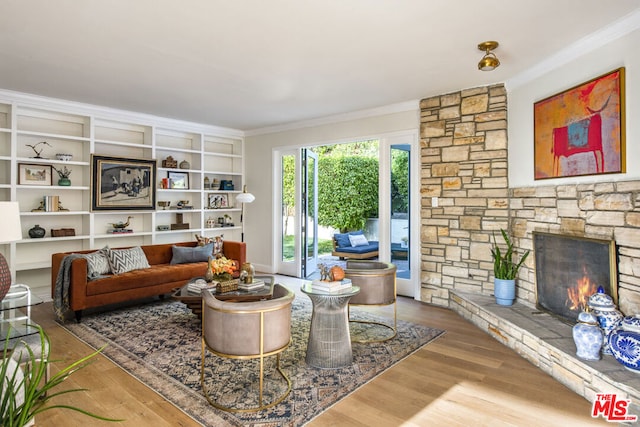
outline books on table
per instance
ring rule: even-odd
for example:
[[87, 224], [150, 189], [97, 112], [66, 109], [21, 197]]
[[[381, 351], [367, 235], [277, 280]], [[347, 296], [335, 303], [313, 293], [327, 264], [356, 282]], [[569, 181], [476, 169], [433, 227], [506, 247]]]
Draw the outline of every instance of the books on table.
[[187, 287], [188, 292], [192, 293], [199, 294], [206, 289], [215, 289], [218, 283], [219, 282], [207, 282], [203, 279], [199, 279], [195, 281], [188, 284]]
[[350, 279], [344, 279], [339, 281], [329, 281], [313, 280], [311, 286], [313, 290], [321, 291], [326, 292], [336, 292], [341, 290], [348, 289], [352, 287], [352, 283]]
[[250, 291], [254, 290], [261, 289], [264, 287], [265, 283], [263, 280], [258, 280], [254, 279], [252, 283], [242, 283], [242, 282], [238, 284], [238, 288], [239, 290]]

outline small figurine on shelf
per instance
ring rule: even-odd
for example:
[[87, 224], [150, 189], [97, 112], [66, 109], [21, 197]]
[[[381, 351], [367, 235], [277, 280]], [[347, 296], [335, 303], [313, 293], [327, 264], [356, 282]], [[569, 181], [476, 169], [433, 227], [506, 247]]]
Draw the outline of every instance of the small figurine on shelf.
[[58, 202], [58, 211], [69, 211], [69, 209], [64, 208], [61, 201], [59, 199]]
[[45, 204], [44, 200], [40, 200], [39, 205], [38, 207], [31, 210], [31, 212], [44, 212], [46, 211]]
[[43, 144], [48, 145], [46, 146], [52, 147], [49, 143], [45, 141], [40, 142], [33, 145], [29, 144], [26, 144], [26, 146], [31, 148], [36, 154], [37, 155], [31, 158], [40, 159], [42, 159], [41, 155], [40, 155], [44, 148], [44, 147], [39, 149], [39, 151], [37, 147]]
[[127, 219], [127, 221], [125, 222], [112, 223], [111, 226], [115, 229], [124, 229], [129, 226], [130, 222], [130, 219], [134, 218], [132, 216], [128, 216]]
[[71, 182], [69, 178], [71, 171], [72, 170], [68, 169], [66, 165], [61, 169], [59, 169], [52, 165], [52, 168], [57, 172], [59, 176], [58, 185], [61, 186], [70, 186]]

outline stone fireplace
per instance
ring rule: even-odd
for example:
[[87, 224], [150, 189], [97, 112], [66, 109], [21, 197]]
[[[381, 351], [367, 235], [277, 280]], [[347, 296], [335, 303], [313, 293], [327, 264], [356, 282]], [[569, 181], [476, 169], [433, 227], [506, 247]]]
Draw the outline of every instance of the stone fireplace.
[[617, 304], [617, 266], [615, 253], [615, 242], [611, 240], [592, 239], [576, 236], [533, 232], [536, 282], [536, 307], [558, 317], [572, 325], [576, 322], [579, 313], [587, 308], [588, 298], [600, 289], [612, 298]]
[[[421, 301], [449, 307], [588, 400], [593, 401], [597, 392], [618, 392], [634, 401], [633, 413], [640, 414], [640, 375], [627, 371], [610, 355], [597, 362], [586, 362], [576, 357], [571, 332], [572, 325], [540, 309], [537, 299], [537, 272], [533, 233], [586, 237], [615, 243], [617, 258], [613, 262], [617, 268], [610, 283], [617, 283], [618, 307], [626, 315], [640, 314], [640, 181], [621, 181], [625, 175], [613, 177], [618, 181], [587, 183], [588, 177], [566, 179], [559, 185], [541, 185], [519, 188], [508, 188], [507, 103], [506, 92], [501, 84], [428, 98], [421, 101], [421, 143], [422, 151], [421, 188], [423, 204], [421, 212]], [[535, 254], [529, 257], [517, 280], [517, 303], [511, 308], [498, 307], [493, 297], [491, 247], [492, 233], [507, 229], [519, 252], [529, 249]], [[439, 198], [437, 206], [430, 205], [433, 197]]]

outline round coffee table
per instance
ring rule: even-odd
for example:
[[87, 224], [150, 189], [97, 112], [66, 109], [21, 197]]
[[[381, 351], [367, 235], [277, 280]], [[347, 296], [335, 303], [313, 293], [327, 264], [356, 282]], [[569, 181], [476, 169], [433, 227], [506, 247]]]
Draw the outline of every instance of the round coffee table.
[[[273, 287], [275, 280], [275, 276], [254, 276], [255, 279], [264, 281], [265, 285], [261, 288], [253, 290], [242, 290], [240, 289], [222, 293], [212, 292], [218, 300], [236, 301], [240, 302], [245, 301], [255, 301], [271, 299], [273, 295]], [[182, 302], [195, 314], [200, 318], [202, 314], [202, 298], [201, 293], [193, 292], [189, 290], [189, 284], [203, 277], [195, 277], [182, 287], [175, 290], [172, 294], [172, 298]]]

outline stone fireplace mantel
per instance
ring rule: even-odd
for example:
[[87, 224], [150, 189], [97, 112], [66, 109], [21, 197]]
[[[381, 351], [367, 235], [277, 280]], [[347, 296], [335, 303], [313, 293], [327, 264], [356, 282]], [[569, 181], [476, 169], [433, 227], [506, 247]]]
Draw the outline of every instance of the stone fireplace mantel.
[[575, 355], [575, 346], [572, 336], [572, 327], [549, 314], [520, 303], [508, 307], [496, 305], [494, 297], [480, 294], [451, 291], [451, 308], [459, 314], [507, 346], [576, 393], [593, 403], [596, 393], [617, 393], [632, 400], [631, 413], [640, 414], [640, 375], [626, 369], [610, 355], [604, 355], [601, 361], [584, 361]]

